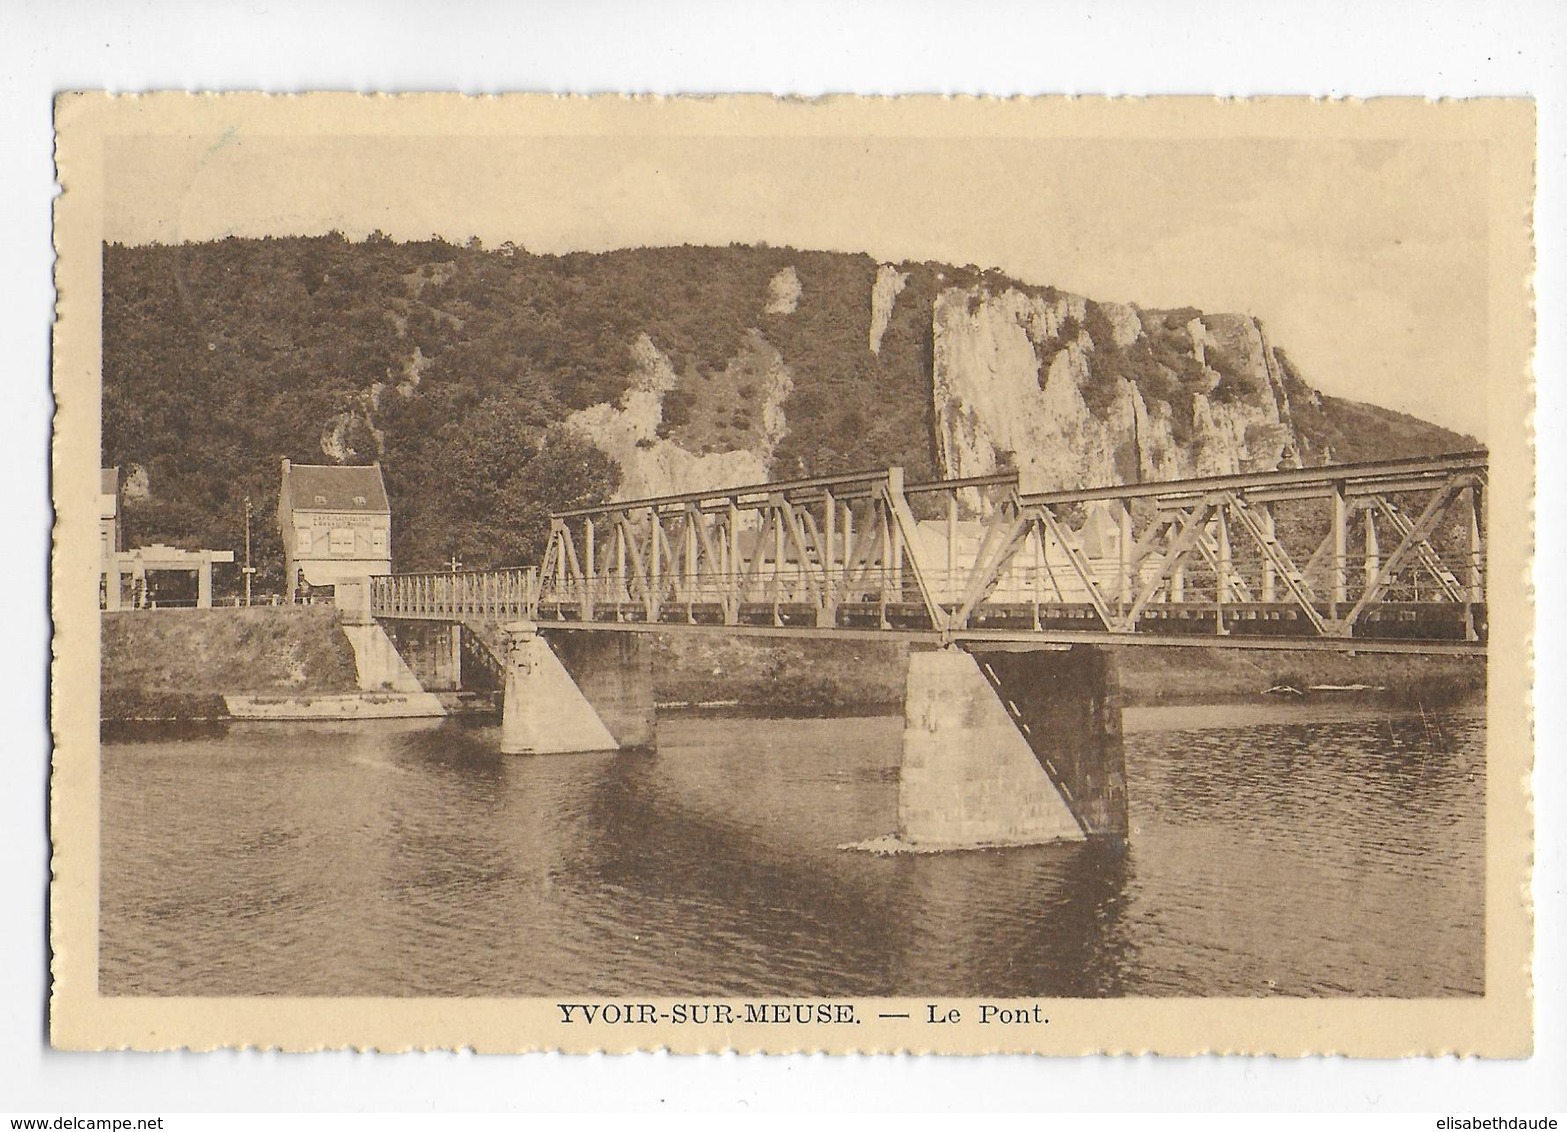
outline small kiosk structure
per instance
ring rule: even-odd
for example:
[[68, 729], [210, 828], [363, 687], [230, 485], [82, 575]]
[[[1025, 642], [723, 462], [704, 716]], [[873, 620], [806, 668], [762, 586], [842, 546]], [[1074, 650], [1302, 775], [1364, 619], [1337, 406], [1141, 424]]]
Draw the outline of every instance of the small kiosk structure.
[[189, 550], [160, 544], [124, 550], [125, 532], [123, 521], [121, 473], [118, 467], [101, 469], [100, 498], [100, 541], [101, 559], [100, 608], [113, 612], [129, 607], [136, 609], [155, 608], [159, 603], [158, 587], [149, 576], [163, 571], [193, 574], [196, 582], [194, 601], [189, 597], [165, 603], [210, 608], [212, 604], [212, 568], [214, 564], [234, 562], [233, 552], [207, 549]]

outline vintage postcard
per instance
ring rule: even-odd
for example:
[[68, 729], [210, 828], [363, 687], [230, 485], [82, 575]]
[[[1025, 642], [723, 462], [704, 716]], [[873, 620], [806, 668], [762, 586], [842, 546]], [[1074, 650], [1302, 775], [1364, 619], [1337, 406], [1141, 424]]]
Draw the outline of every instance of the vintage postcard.
[[1524, 101], [830, 99], [90, 94], [59, 98], [53, 713], [52, 1041], [65, 1049], [403, 1049], [1527, 1055], [1531, 1026], [1532, 103]]

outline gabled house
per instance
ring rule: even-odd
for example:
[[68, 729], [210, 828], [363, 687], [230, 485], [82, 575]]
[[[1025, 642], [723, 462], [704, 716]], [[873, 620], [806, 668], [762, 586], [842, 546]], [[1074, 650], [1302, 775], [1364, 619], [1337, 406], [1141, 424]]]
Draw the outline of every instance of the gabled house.
[[278, 518], [285, 559], [285, 586], [292, 601], [304, 583], [311, 587], [335, 587], [346, 583], [361, 584], [372, 575], [391, 573], [391, 513], [379, 464], [356, 466], [301, 465], [282, 460]]

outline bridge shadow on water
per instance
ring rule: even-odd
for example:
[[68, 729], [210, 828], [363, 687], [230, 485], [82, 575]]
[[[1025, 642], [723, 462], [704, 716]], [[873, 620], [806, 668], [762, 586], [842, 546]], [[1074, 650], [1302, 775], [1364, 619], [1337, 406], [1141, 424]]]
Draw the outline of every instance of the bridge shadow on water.
[[[727, 737], [707, 754], [687, 743], [669, 752], [526, 757], [498, 755], [491, 728], [448, 724], [437, 732], [407, 736], [396, 761], [428, 777], [441, 809], [465, 815], [445, 825], [394, 818], [384, 895], [396, 905], [421, 908], [435, 924], [458, 923], [472, 901], [462, 953], [485, 952], [451, 965], [452, 993], [748, 994], [811, 995], [1097, 996], [1121, 993], [1125, 943], [1118, 928], [1130, 860], [1124, 849], [1095, 843], [881, 857], [839, 846], [891, 828], [896, 819], [896, 761], [793, 759], [777, 749], [739, 758]], [[792, 722], [787, 737], [809, 747], [824, 721]], [[760, 721], [743, 721], [754, 741]]]
[[[645, 754], [502, 763], [497, 773], [528, 779], [565, 774], [590, 783], [570, 836], [560, 873], [596, 899], [600, 916], [629, 930], [600, 939], [597, 984], [617, 992], [656, 991], [704, 994], [963, 994], [967, 996], [1095, 996], [1120, 992], [1119, 911], [1129, 862], [1124, 850], [1097, 843], [880, 857], [839, 847], [895, 824], [896, 766], [883, 763], [842, 767], [771, 750], [739, 759], [727, 750], [703, 758], [684, 749], [665, 756]], [[790, 734], [811, 743], [795, 723]]]
[[1067, 843], [1014, 849], [880, 856], [844, 848], [894, 831], [902, 719], [663, 719], [658, 752], [502, 757], [494, 721], [233, 728], [218, 737], [105, 745], [100, 971], [103, 994], [484, 995], [944, 995], [987, 998], [1191, 994], [1388, 994], [1412, 997], [1483, 993], [1484, 716], [1378, 715], [1334, 722], [1259, 723], [1128, 735], [1133, 846]]
[[[664, 990], [703, 993], [1079, 996], [1114, 994], [1120, 990], [1116, 923], [1128, 861], [1124, 850], [1101, 844], [1062, 844], [999, 850], [876, 856], [840, 847], [840, 832], [807, 781], [795, 781], [796, 796], [785, 799], [764, 772], [752, 780], [748, 806], [728, 792], [681, 789], [653, 755], [612, 760], [593, 791], [585, 834], [596, 849], [583, 865], [605, 891], [636, 893], [658, 920], [649, 926], [669, 948], [654, 977]], [[878, 768], [853, 784], [879, 801], [859, 804], [857, 816], [889, 826], [895, 821], [895, 775]]]
[[[1071, 843], [977, 851], [879, 856], [840, 848], [892, 831], [896, 818], [899, 720], [670, 721], [662, 753], [528, 759], [500, 759], [478, 738], [469, 755], [442, 754], [431, 763], [475, 789], [534, 799], [529, 821], [555, 823], [547, 838], [577, 919], [544, 949], [580, 950], [579, 976], [606, 993], [944, 994], [970, 996], [1087, 997], [1132, 994], [1471, 994], [1482, 990], [1476, 838], [1484, 833], [1476, 806], [1484, 772], [1472, 718], [1380, 714], [1329, 724], [1280, 723], [1134, 736], [1128, 755], [1133, 781], [1133, 844]], [[560, 965], [559, 951], [542, 958], [543, 970]]]

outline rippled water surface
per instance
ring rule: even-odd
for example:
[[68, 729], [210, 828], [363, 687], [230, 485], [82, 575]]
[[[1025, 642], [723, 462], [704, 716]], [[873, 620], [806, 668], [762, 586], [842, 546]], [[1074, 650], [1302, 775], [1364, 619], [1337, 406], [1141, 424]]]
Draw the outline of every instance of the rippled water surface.
[[658, 753], [525, 758], [498, 754], [498, 725], [468, 722], [241, 725], [208, 737], [104, 742], [100, 987], [105, 994], [478, 995], [572, 994], [1101, 996], [1110, 995], [1447, 995], [1483, 993], [1483, 717], [1478, 711], [1406, 716], [1374, 711], [1204, 708], [1127, 711], [1127, 758], [1134, 839], [1125, 853], [1082, 844], [885, 858], [839, 848], [894, 831], [901, 718], [735, 719], [672, 715], [661, 719]]

